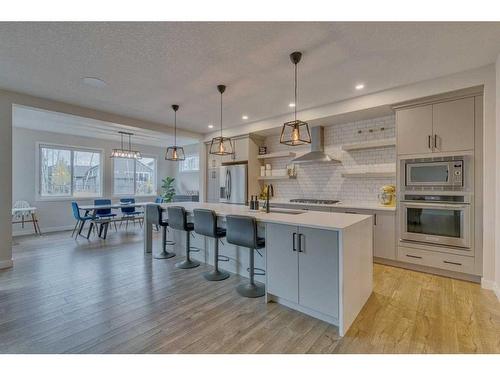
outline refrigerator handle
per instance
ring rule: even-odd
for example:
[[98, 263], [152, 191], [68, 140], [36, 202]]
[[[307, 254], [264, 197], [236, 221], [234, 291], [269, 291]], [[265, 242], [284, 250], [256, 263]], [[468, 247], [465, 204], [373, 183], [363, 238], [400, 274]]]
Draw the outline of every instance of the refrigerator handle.
[[228, 196], [229, 194], [228, 198], [231, 199], [232, 189], [232, 178], [230, 170], [228, 170], [228, 177], [229, 175], [228, 182]]
[[228, 198], [228, 176], [229, 172], [226, 168], [225, 183], [225, 191], [226, 201]]

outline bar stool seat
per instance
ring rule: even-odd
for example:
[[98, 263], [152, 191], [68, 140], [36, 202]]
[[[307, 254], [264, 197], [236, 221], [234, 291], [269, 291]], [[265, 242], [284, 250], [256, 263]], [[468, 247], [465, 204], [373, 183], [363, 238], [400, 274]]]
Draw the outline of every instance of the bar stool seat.
[[[235, 245], [249, 248], [249, 283], [239, 285], [236, 290], [242, 296], [250, 298], [257, 298], [265, 295], [265, 286], [261, 283], [256, 282], [254, 279], [256, 269], [254, 265], [254, 251], [265, 247], [265, 239], [257, 236], [257, 224], [255, 218], [249, 216], [237, 215], [226, 215], [227, 233], [227, 242]], [[265, 275], [265, 272], [260, 273]]]
[[163, 220], [163, 212], [161, 206], [157, 206], [156, 216], [152, 218], [153, 223], [161, 227], [162, 229], [162, 251], [154, 256], [155, 259], [169, 259], [177, 255], [173, 252], [168, 252], [166, 249], [167, 245], [175, 245], [175, 241], [168, 241], [167, 236], [168, 220]]
[[191, 248], [190, 245], [190, 237], [191, 233], [194, 229], [194, 223], [187, 223], [187, 214], [183, 206], [172, 206], [167, 208], [168, 216], [168, 223], [171, 228], [187, 232], [186, 233], [186, 259], [183, 261], [176, 264], [176, 267], [182, 269], [189, 269], [197, 267], [201, 264], [196, 261], [191, 260], [190, 257]]
[[216, 214], [213, 210], [201, 209], [193, 209], [194, 217], [194, 229], [196, 233], [209, 237], [214, 238], [214, 270], [203, 274], [206, 280], [213, 281], [220, 281], [229, 278], [229, 273], [219, 270], [218, 266], [218, 262], [225, 259], [219, 257], [219, 239], [226, 236], [226, 229], [217, 227], [217, 218]]

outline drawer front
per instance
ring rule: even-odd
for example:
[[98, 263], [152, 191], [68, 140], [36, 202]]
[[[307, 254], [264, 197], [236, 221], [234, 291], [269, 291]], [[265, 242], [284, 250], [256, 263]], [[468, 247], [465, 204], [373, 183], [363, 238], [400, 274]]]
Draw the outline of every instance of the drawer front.
[[469, 257], [452, 254], [442, 253], [423, 250], [400, 246], [398, 246], [398, 256], [397, 260], [410, 263], [458, 272], [470, 274], [474, 273], [474, 257]]

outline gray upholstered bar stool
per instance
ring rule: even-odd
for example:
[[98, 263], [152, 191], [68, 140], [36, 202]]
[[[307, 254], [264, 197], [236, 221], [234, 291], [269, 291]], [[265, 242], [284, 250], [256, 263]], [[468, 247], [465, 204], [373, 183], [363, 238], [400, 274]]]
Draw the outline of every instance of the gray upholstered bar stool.
[[175, 245], [175, 241], [167, 241], [167, 234], [168, 220], [163, 220], [163, 211], [161, 206], [157, 205], [155, 211], [151, 211], [156, 215], [152, 219], [153, 224], [159, 225], [162, 229], [162, 251], [154, 256], [155, 259], [168, 259], [174, 257], [176, 254], [173, 252], [168, 252], [166, 249], [167, 245]]
[[183, 261], [176, 264], [176, 267], [183, 269], [188, 269], [197, 267], [201, 264], [196, 261], [190, 260], [190, 237], [191, 233], [194, 229], [194, 223], [187, 223], [187, 214], [184, 207], [178, 206], [172, 206], [167, 208], [168, 216], [168, 222], [170, 227], [174, 229], [181, 230], [186, 232], [186, 259]]
[[205, 280], [214, 281], [220, 281], [229, 278], [229, 273], [219, 270], [218, 266], [219, 258], [219, 239], [226, 236], [226, 230], [217, 226], [217, 218], [216, 214], [213, 210], [203, 209], [193, 209], [194, 217], [194, 229], [196, 233], [209, 237], [214, 238], [214, 270], [204, 273]]
[[261, 248], [265, 247], [265, 239], [257, 237], [257, 224], [255, 218], [249, 216], [235, 215], [228, 215], [226, 218], [226, 224], [227, 232], [226, 234], [227, 242], [235, 245], [249, 248], [249, 276], [250, 280], [248, 284], [242, 284], [237, 287], [237, 292], [244, 297], [254, 298], [263, 296], [265, 293], [265, 287], [263, 284], [255, 282], [254, 278], [255, 274], [254, 257], [254, 251]]

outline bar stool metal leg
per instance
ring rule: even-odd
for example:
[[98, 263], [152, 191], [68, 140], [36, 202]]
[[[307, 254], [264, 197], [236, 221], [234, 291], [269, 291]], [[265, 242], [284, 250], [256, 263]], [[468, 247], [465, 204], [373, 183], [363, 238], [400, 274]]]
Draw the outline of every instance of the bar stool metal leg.
[[182, 269], [189, 269], [197, 267], [201, 264], [200, 263], [196, 261], [191, 260], [190, 257], [190, 232], [186, 230], [186, 259], [183, 261], [176, 264], [176, 267]]
[[169, 252], [166, 250], [167, 244], [167, 228], [166, 226], [162, 226], [162, 251], [154, 256], [155, 259], [168, 259], [174, 257], [176, 254], [173, 252]]
[[249, 249], [249, 272], [250, 282], [247, 284], [242, 284], [237, 287], [237, 292], [242, 296], [250, 298], [255, 298], [260, 297], [265, 295], [265, 287], [262, 283], [255, 282], [254, 278], [255, 274], [254, 261], [254, 249]]
[[212, 271], [207, 272], [203, 275], [207, 280], [212, 281], [221, 281], [226, 279], [230, 277], [229, 273], [228, 273], [224, 271], [220, 271], [218, 267], [219, 255], [219, 239], [215, 237], [214, 252], [214, 270]]

